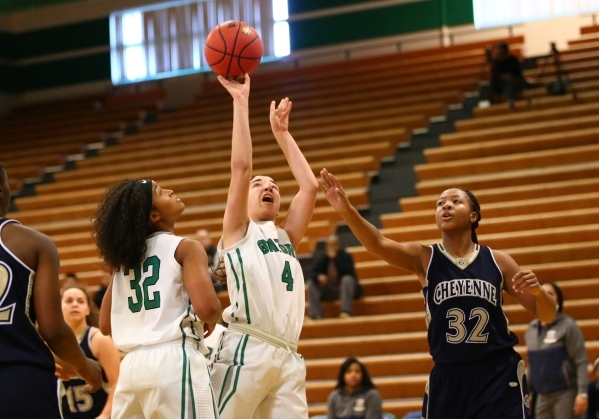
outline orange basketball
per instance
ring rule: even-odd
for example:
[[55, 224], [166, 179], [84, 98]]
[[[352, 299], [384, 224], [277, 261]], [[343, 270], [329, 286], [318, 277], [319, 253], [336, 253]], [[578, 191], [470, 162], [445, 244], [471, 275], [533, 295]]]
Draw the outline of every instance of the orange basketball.
[[261, 39], [254, 28], [241, 21], [227, 21], [216, 26], [209, 34], [206, 39], [205, 46], [205, 56], [208, 64], [214, 72], [226, 78], [230, 78], [252, 72], [257, 68], [261, 60], [263, 52], [263, 47]]

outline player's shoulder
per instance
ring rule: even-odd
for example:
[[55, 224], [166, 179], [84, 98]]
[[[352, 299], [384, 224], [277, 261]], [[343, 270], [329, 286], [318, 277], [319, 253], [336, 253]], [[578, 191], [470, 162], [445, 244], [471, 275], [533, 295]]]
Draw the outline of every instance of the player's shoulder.
[[503, 250], [492, 249], [488, 247], [484, 247], [491, 255], [497, 264], [499, 268], [503, 271], [506, 269], [516, 267], [517, 269], [517, 265], [513, 258], [505, 251]]
[[30, 248], [34, 243], [55, 248], [55, 244], [51, 238], [45, 234], [38, 231], [30, 227], [24, 225], [17, 222], [12, 222], [6, 224], [3, 228], [3, 233], [8, 235], [15, 234], [19, 236], [20, 242], [24, 242]]

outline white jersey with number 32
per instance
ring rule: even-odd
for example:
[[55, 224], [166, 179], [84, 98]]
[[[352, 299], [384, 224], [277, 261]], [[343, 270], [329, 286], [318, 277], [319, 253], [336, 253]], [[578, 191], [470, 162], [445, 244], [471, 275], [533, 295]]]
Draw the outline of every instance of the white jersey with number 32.
[[182, 268], [173, 255], [183, 238], [166, 232], [156, 232], [146, 239], [147, 249], [143, 263], [133, 269], [124, 269], [115, 273], [112, 285], [112, 301], [111, 320], [112, 336], [115, 346], [120, 350], [128, 352], [140, 346], [151, 345], [181, 339], [199, 343], [202, 354], [206, 352], [202, 342], [203, 332], [203, 324], [194, 311], [183, 283]]
[[226, 268], [228, 289], [231, 305], [224, 310], [223, 320], [229, 323], [245, 323], [293, 342], [298, 341], [303, 322], [305, 309], [304, 279], [301, 267], [286, 231], [276, 227], [273, 221], [261, 222], [254, 222], [250, 220], [246, 236], [240, 241], [226, 249], [222, 249], [222, 238], [218, 245], [219, 253], [224, 259]]

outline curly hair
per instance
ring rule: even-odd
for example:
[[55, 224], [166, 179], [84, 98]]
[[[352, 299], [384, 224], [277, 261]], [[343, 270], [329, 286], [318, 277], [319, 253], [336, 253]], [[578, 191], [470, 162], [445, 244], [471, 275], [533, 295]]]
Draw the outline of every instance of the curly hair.
[[213, 275], [216, 280], [221, 284], [226, 284], [227, 282], [227, 277], [224, 257], [220, 256], [216, 267], [212, 266], [210, 268]]
[[92, 233], [101, 257], [107, 266], [117, 271], [137, 266], [142, 262], [147, 248], [146, 239], [148, 232], [148, 220], [143, 210], [145, 202], [145, 196], [141, 184], [135, 180], [126, 179], [120, 183], [110, 186], [102, 197], [95, 214]]

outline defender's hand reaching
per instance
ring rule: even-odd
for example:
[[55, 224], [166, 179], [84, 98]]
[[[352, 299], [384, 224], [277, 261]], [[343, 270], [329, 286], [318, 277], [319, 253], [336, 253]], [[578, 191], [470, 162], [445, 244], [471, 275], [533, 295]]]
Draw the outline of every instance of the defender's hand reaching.
[[270, 112], [270, 120], [271, 126], [273, 133], [280, 133], [288, 131], [289, 121], [289, 117], [292, 107], [292, 102], [286, 97], [280, 101], [279, 105], [275, 109], [275, 101], [271, 101]]
[[331, 206], [338, 211], [344, 210], [350, 206], [350, 204], [346, 194], [341, 185], [340, 181], [325, 168], [320, 171], [321, 177], [319, 181], [320, 186], [324, 193], [326, 198]]

